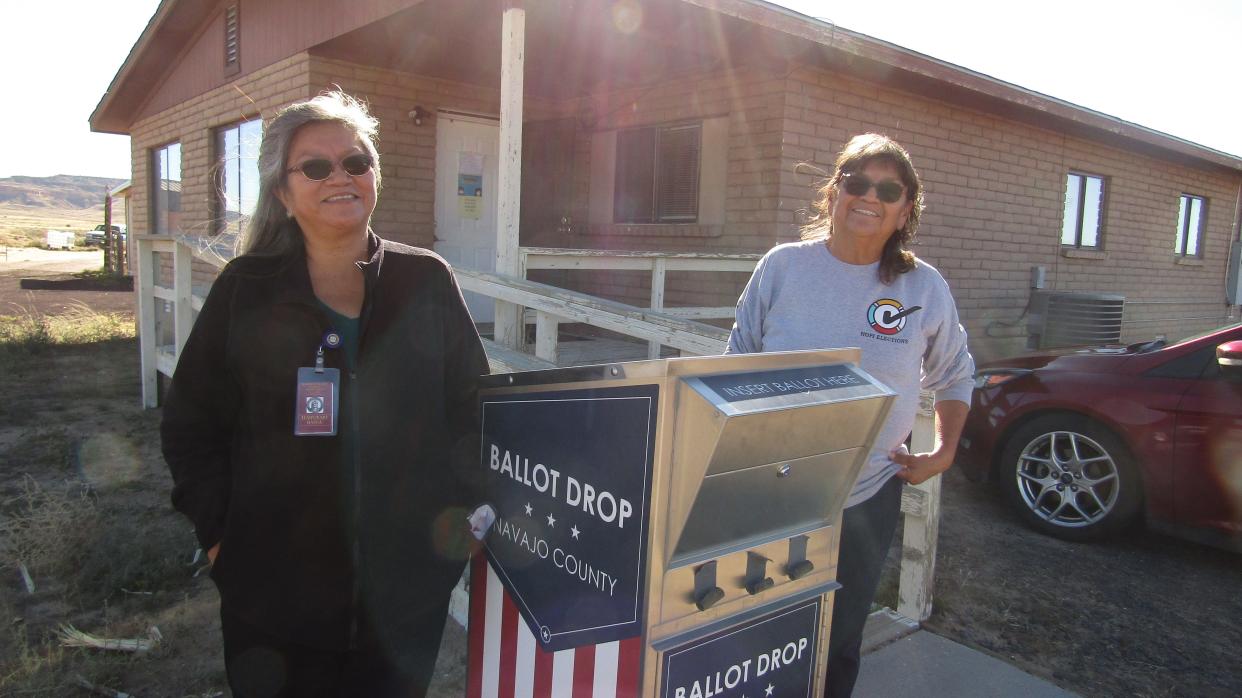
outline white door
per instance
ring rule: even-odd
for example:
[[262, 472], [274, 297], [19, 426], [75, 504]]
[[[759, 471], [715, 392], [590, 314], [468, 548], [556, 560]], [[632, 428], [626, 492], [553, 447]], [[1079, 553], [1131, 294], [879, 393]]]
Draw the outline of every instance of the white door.
[[[434, 250], [456, 267], [486, 271], [495, 271], [497, 224], [498, 136], [498, 121], [441, 112], [436, 119], [437, 129], [435, 211], [436, 229]], [[465, 298], [475, 322], [494, 322], [494, 299], [467, 291]]]

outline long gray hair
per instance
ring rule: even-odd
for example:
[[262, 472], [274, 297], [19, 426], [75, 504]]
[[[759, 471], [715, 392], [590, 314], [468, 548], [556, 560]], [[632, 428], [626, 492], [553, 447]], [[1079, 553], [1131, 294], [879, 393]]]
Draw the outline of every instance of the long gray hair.
[[381, 176], [379, 156], [374, 143], [377, 135], [379, 122], [370, 114], [365, 104], [338, 90], [332, 90], [305, 101], [294, 103], [279, 110], [266, 127], [260, 147], [258, 160], [259, 178], [258, 202], [240, 243], [242, 253], [279, 256], [301, 250], [304, 244], [301, 228], [294, 218], [290, 217], [277, 195], [284, 188], [289, 150], [297, 131], [305, 125], [316, 122], [329, 122], [341, 124], [355, 133], [362, 147], [372, 159], [377, 194], [380, 188]]

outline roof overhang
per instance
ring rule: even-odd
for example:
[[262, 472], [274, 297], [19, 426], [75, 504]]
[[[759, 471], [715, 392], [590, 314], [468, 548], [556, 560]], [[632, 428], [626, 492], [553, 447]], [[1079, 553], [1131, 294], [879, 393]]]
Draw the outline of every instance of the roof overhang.
[[89, 118], [92, 131], [128, 135], [134, 116], [200, 29], [202, 24], [218, 6], [218, 0], [162, 0]]
[[860, 78], [876, 79], [924, 96], [977, 109], [1021, 122], [1181, 161], [1213, 165], [1242, 172], [1242, 158], [997, 79], [797, 12], [762, 0], [681, 0], [686, 2], [774, 30], [819, 46], [818, 57], [809, 52], [802, 54], [824, 65], [843, 69]]
[[[714, 66], [765, 65], [796, 61], [1039, 127], [1193, 165], [1242, 171], [1242, 158], [1064, 101], [760, 0], [679, 0], [676, 5], [649, 3], [650, 21], [636, 41], [620, 41], [600, 28], [607, 23], [609, 3], [598, 0], [525, 0], [528, 10], [527, 92], [551, 99], [585, 95], [605, 85], [621, 88]], [[499, 42], [488, 42], [487, 36], [499, 37], [499, 12], [478, 13], [478, 7], [499, 7], [491, 0], [475, 4], [456, 0], [446, 3], [424, 3], [323, 43], [311, 52], [480, 84], [499, 84]], [[93, 131], [126, 134], [142, 105], [217, 6], [216, 0], [163, 0], [90, 118]]]

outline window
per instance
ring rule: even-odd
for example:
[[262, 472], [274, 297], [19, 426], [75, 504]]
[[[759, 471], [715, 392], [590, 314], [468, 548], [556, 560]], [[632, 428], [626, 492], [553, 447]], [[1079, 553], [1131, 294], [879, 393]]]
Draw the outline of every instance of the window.
[[1102, 177], [1071, 172], [1067, 176], [1066, 192], [1064, 202], [1063, 227], [1061, 241], [1062, 246], [1097, 249], [1101, 247], [1101, 229], [1103, 217], [1104, 193], [1104, 181]]
[[248, 121], [216, 130], [215, 147], [216, 160], [215, 173], [216, 194], [215, 227], [217, 233], [241, 235], [247, 225], [256, 205], [259, 185], [258, 156], [262, 133], [262, 119]]
[[619, 223], [657, 223], [696, 222], [698, 215], [699, 191], [699, 167], [701, 143], [701, 124], [627, 130], [617, 134], [615, 183], [613, 221]]
[[173, 143], [152, 151], [152, 232], [156, 234], [173, 234], [181, 232], [181, 148], [180, 143]]
[[1206, 200], [1201, 197], [1182, 193], [1180, 197], [1177, 232], [1175, 243], [1175, 255], [1187, 257], [1196, 257], [1201, 256], [1202, 233], [1206, 214]]
[[240, 72], [240, 20], [238, 4], [231, 4], [225, 8], [223, 24], [224, 32], [224, 61], [225, 75], [232, 75]]

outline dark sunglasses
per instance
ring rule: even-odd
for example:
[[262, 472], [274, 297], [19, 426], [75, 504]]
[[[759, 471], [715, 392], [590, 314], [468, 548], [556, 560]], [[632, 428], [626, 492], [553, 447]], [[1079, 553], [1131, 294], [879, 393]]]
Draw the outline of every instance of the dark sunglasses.
[[[322, 181], [328, 179], [337, 165], [330, 160], [322, 158], [306, 160], [298, 166], [288, 168], [286, 172], [300, 171], [309, 181]], [[373, 162], [369, 154], [358, 153], [343, 158], [340, 162], [341, 168], [349, 175], [355, 177], [362, 176], [372, 169]]]
[[863, 174], [857, 173], [848, 173], [841, 176], [842, 186], [845, 192], [853, 196], [865, 196], [874, 186], [877, 198], [884, 203], [895, 203], [900, 200], [906, 188], [898, 182], [887, 180], [876, 183]]

